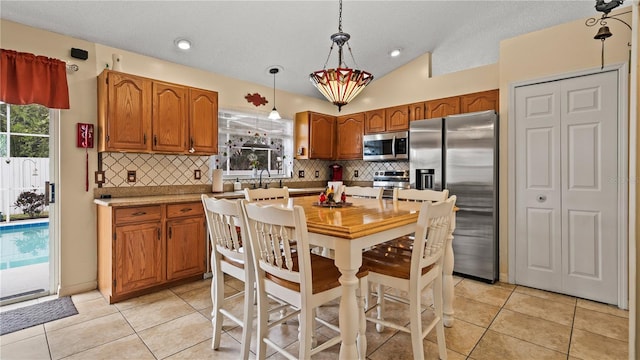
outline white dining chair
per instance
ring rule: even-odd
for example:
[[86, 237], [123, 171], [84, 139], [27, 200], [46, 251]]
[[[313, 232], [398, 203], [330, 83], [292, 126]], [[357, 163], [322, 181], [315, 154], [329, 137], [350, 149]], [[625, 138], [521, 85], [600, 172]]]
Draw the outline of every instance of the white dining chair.
[[344, 189], [346, 196], [351, 197], [369, 198], [380, 199], [382, 198], [383, 191], [384, 189], [380, 187], [372, 187], [350, 186], [345, 186]]
[[[303, 208], [299, 206], [288, 207], [259, 204], [259, 202], [250, 203], [245, 200], [242, 201], [251, 246], [256, 276], [258, 307], [258, 323], [257, 330], [258, 336], [257, 359], [265, 359], [267, 345], [290, 359], [309, 359], [312, 355], [324, 350], [340, 342], [339, 330], [337, 326], [315, 317], [315, 308], [341, 297], [340, 273], [333, 260], [310, 253], [306, 218]], [[297, 309], [299, 317], [299, 349], [297, 355], [292, 354], [268, 338], [266, 322], [268, 317], [266, 310], [267, 294], [287, 302]], [[336, 331], [338, 335], [316, 346], [311, 343], [316, 321]], [[357, 275], [363, 285], [366, 286], [366, 271], [360, 270]], [[364, 331], [364, 318], [360, 330]]]
[[256, 201], [277, 199], [288, 200], [289, 198], [289, 192], [288, 187], [285, 186], [281, 188], [273, 188], [261, 189], [263, 188], [253, 189], [245, 188], [244, 191], [245, 195], [245, 199], [249, 201]]
[[[239, 200], [216, 199], [203, 194], [201, 198], [205, 211], [208, 231], [211, 247], [211, 267], [212, 271], [211, 296], [213, 305], [212, 316], [213, 335], [212, 348], [217, 350], [219, 348], [222, 329], [223, 315], [243, 328], [240, 359], [247, 359], [249, 355], [249, 348], [251, 337], [252, 322], [254, 310], [254, 278], [255, 274], [249, 248], [243, 242], [246, 237], [246, 230], [242, 221], [242, 210]], [[245, 283], [244, 291], [225, 298], [224, 296], [224, 274], [227, 274]], [[230, 301], [244, 294], [243, 317], [240, 319], [224, 308], [225, 301]]]
[[[410, 334], [413, 354], [413, 359], [424, 359], [423, 340], [434, 327], [436, 328], [439, 359], [446, 359], [447, 355], [443, 319], [442, 266], [446, 242], [450, 228], [456, 197], [455, 195], [444, 201], [433, 203], [427, 201], [422, 203], [416, 227], [414, 244], [411, 250], [405, 249], [389, 248], [381, 244], [363, 253], [363, 264], [369, 271], [369, 280], [378, 284], [399, 290], [408, 295], [405, 299], [395, 296], [389, 298], [409, 304], [409, 327], [384, 320], [385, 292], [378, 292], [377, 311], [377, 317], [367, 317], [367, 320], [377, 324], [376, 329], [380, 332], [387, 326]], [[434, 315], [431, 321], [423, 327], [422, 320], [423, 306], [421, 292], [428, 287], [433, 287]], [[428, 310], [432, 309], [426, 304]]]
[[[240, 200], [216, 199], [203, 194], [201, 197], [205, 212], [208, 233], [211, 246], [211, 264], [212, 274], [211, 295], [213, 307], [212, 314], [213, 337], [212, 342], [212, 349], [219, 349], [223, 320], [223, 315], [242, 328], [241, 359], [247, 359], [249, 355], [249, 349], [253, 320], [255, 316], [255, 273], [251, 256], [249, 242], [242, 240], [247, 238]], [[244, 282], [244, 291], [237, 293], [226, 298], [224, 296], [224, 274]], [[243, 312], [241, 320], [225, 308], [225, 303], [233, 300], [244, 295]], [[275, 300], [268, 313], [280, 312], [282, 318], [289, 306], [281, 301]], [[272, 327], [284, 321], [279, 320], [268, 323], [268, 327]]]

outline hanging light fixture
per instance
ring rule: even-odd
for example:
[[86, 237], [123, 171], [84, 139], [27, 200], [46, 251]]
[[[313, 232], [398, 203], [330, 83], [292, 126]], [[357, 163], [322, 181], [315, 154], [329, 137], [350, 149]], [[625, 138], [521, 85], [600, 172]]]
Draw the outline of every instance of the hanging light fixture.
[[625, 0], [614, 0], [607, 2], [603, 0], [596, 0], [595, 9], [603, 13], [602, 17], [600, 19], [594, 18], [590, 18], [585, 21], [585, 25], [591, 27], [599, 23], [600, 27], [593, 39], [601, 40], [601, 70], [604, 66], [604, 44], [605, 40], [613, 35], [607, 25], [607, 20], [610, 19], [616, 20], [621, 22], [631, 29], [630, 25], [617, 17], [624, 14], [630, 13], [632, 11], [628, 11], [609, 16], [609, 13], [614, 9], [621, 5]]
[[268, 114], [268, 119], [272, 120], [276, 120], [281, 119], [281, 117], [276, 108], [275, 97], [275, 76], [279, 71], [278, 67], [274, 67], [269, 70], [269, 72], [274, 75], [273, 76], [273, 97], [274, 105], [272, 111]]
[[[337, 106], [340, 112], [342, 106], [346, 105], [352, 100], [374, 79], [371, 73], [361, 70], [348, 68], [343, 61], [343, 45], [347, 45], [355, 66], [357, 67], [352, 51], [348, 43], [350, 35], [342, 31], [342, 0], [339, 0], [339, 19], [338, 32], [330, 36], [332, 43], [329, 54], [322, 70], [316, 71], [310, 74], [310, 80], [315, 87], [330, 101]], [[334, 69], [326, 69], [327, 63], [331, 55], [334, 45], [338, 45], [338, 67]]]

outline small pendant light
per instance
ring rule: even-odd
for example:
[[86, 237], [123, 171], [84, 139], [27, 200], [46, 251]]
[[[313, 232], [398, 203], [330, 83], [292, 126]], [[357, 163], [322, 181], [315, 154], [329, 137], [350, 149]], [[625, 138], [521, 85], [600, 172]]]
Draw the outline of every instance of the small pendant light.
[[275, 99], [275, 76], [279, 71], [278, 67], [274, 67], [269, 70], [269, 72], [274, 75], [273, 76], [273, 99], [274, 105], [272, 111], [268, 114], [268, 119], [272, 120], [276, 120], [281, 119], [281, 117], [276, 108]]

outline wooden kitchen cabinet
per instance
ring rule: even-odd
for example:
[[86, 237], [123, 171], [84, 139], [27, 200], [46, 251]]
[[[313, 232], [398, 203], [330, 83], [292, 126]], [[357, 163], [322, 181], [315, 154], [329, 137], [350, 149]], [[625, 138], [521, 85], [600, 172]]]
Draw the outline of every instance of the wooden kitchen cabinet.
[[426, 107], [425, 111], [427, 119], [434, 118], [439, 118], [457, 114], [461, 113], [460, 106], [460, 97], [458, 96], [452, 97], [432, 100], [426, 101]]
[[425, 119], [425, 109], [426, 105], [425, 102], [417, 102], [419, 103], [414, 103], [409, 105], [409, 121], [412, 121]]
[[218, 93], [213, 91], [191, 88], [189, 102], [190, 109], [189, 124], [189, 153], [209, 155], [218, 153]]
[[146, 152], [151, 150], [151, 80], [140, 77], [106, 70], [98, 76], [98, 151], [117, 151]]
[[387, 108], [372, 110], [365, 112], [365, 134], [381, 133], [408, 130], [409, 126], [409, 105], [401, 105]]
[[218, 115], [217, 92], [188, 87], [109, 70], [104, 70], [98, 77], [98, 151], [187, 154], [211, 155], [217, 153], [217, 137]]
[[474, 93], [467, 94], [460, 96], [461, 113], [465, 113], [481, 111], [492, 110], [499, 112], [499, 90], [495, 89], [497, 90], [492, 90]]
[[152, 86], [153, 90], [152, 125], [153, 141], [152, 150], [160, 152], [165, 152], [180, 153], [186, 151], [186, 147], [188, 120], [188, 90], [186, 87], [157, 81], [153, 81]]
[[406, 105], [399, 106], [391, 107], [385, 109], [385, 115], [386, 131], [391, 132], [407, 130], [409, 129], [409, 107]]
[[363, 141], [364, 123], [365, 113], [357, 113], [355, 114], [339, 116], [337, 118], [337, 135], [336, 160], [343, 160], [362, 159], [363, 153]]
[[201, 278], [206, 270], [206, 238], [204, 212], [201, 203], [196, 202], [137, 206], [97, 206], [98, 244], [98, 288], [105, 298], [112, 303], [154, 291], [180, 282]]
[[385, 109], [378, 109], [365, 112], [365, 134], [378, 133], [386, 131], [386, 122]]
[[330, 160], [334, 159], [335, 136], [336, 130], [336, 117], [334, 116], [307, 111], [296, 114], [294, 130], [295, 134], [295, 139], [296, 159], [317, 159]]
[[204, 273], [206, 269], [205, 238], [205, 224], [204, 213], [202, 203], [185, 203], [183, 204], [171, 204], [167, 205], [167, 220], [166, 224], [167, 244], [167, 280], [171, 280], [183, 278]]
[[114, 294], [124, 294], [161, 284], [164, 278], [163, 271], [161, 229], [160, 220], [136, 224], [115, 226], [114, 245], [115, 253]]

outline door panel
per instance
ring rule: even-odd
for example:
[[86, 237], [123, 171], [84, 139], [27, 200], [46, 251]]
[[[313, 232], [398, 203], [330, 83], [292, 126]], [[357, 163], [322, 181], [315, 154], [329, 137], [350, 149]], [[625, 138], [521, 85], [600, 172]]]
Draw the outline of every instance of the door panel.
[[612, 71], [562, 81], [563, 107], [561, 141], [563, 145], [561, 162], [567, 165], [562, 168], [563, 188], [562, 194], [563, 240], [563, 283], [565, 291], [570, 294], [612, 304], [617, 302], [617, 255], [618, 251], [617, 242], [617, 183], [610, 178], [618, 173], [617, 144], [617, 72]]
[[601, 250], [602, 245], [601, 241], [601, 217], [599, 213], [582, 211], [568, 211], [569, 225], [569, 236], [568, 243], [569, 249], [568, 276], [577, 276], [591, 278], [595, 280], [599, 280], [601, 276]]
[[557, 291], [561, 290], [561, 233], [559, 152], [560, 130], [560, 105], [559, 83], [547, 83], [516, 89], [516, 258], [516, 282], [523, 285]]

